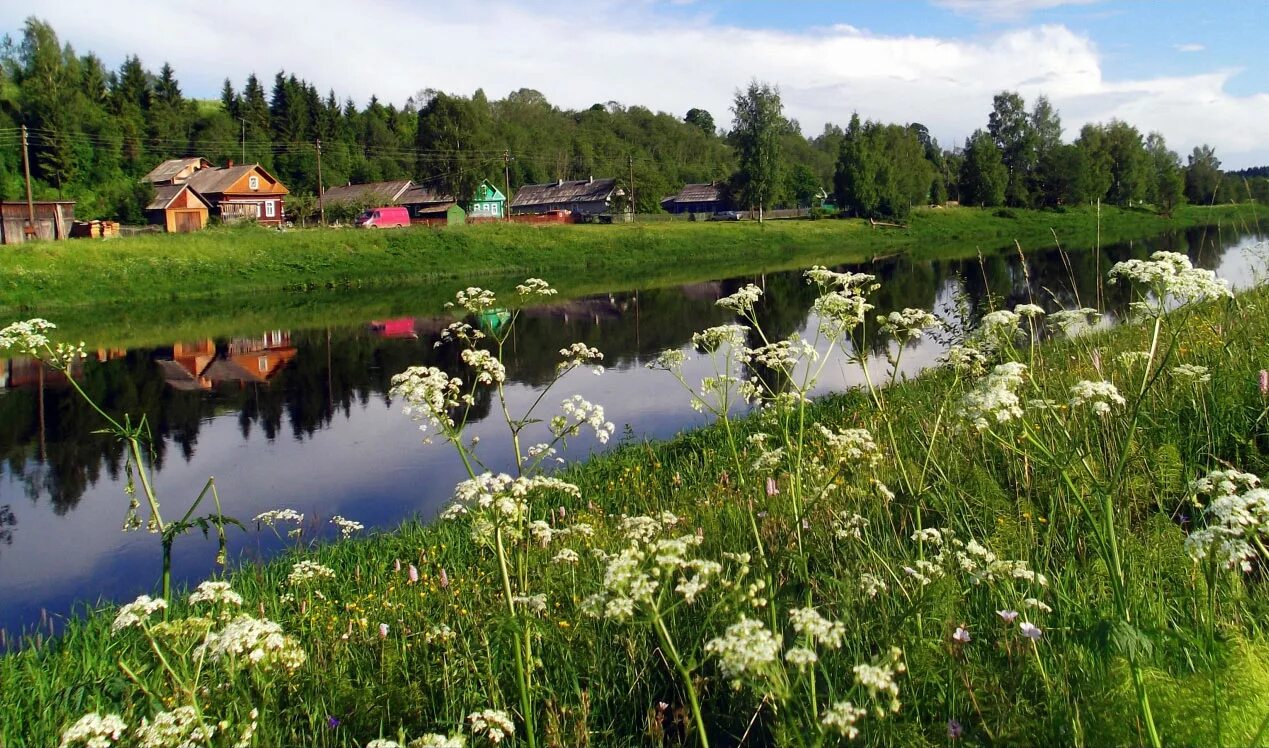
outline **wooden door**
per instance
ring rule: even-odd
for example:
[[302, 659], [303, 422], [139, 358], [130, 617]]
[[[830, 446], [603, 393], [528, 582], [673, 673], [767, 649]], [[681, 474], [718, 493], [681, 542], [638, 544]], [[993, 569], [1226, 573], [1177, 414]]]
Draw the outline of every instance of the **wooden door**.
[[196, 211], [185, 211], [176, 214], [176, 231], [179, 233], [187, 233], [200, 230], [201, 226], [200, 214]]

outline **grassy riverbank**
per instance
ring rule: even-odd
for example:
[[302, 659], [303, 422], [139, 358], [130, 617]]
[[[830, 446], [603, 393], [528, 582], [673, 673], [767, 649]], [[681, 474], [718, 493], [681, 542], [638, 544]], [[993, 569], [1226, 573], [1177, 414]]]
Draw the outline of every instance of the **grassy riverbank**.
[[[246, 613], [276, 621], [287, 636], [262, 647], [262, 660], [197, 655], [204, 632], [237, 605], [174, 602], [166, 623], [136, 621], [112, 634], [113, 608], [70, 623], [64, 636], [0, 658], [0, 745], [49, 745], [86, 712], [117, 713], [128, 726], [190, 704], [232, 744], [255, 718], [255, 745], [363, 746], [373, 738], [472, 732], [472, 712], [504, 710], [515, 725], [515, 744], [570, 745], [702, 744], [702, 730], [714, 745], [834, 745], [856, 729], [858, 744], [915, 746], [948, 744], [1123, 745], [1158, 742], [1170, 745], [1247, 745], [1262, 737], [1269, 715], [1269, 637], [1262, 567], [1269, 500], [1234, 477], [1220, 502], [1190, 486], [1214, 468], [1269, 473], [1269, 402], [1257, 374], [1269, 357], [1269, 293], [1263, 289], [1115, 329], [1033, 346], [1030, 331], [1040, 318], [998, 316], [968, 341], [992, 358], [986, 367], [945, 368], [913, 381], [770, 410], [656, 444], [630, 444], [561, 473], [578, 491], [538, 486], [521, 503], [500, 489], [453, 519], [306, 550], [228, 575]], [[1227, 547], [1197, 542], [1233, 500], [1245, 509], [1217, 540], [1244, 541], [1249, 574], [1216, 562]], [[800, 382], [765, 368], [750, 373], [786, 391]]]
[[[534, 275], [555, 278], [560, 286], [623, 288], [654, 282], [691, 282], [730, 273], [753, 273], [862, 260], [904, 251], [917, 259], [969, 256], [1019, 242], [1026, 249], [1054, 246], [1055, 234], [1065, 245], [1090, 247], [1099, 240], [1098, 217], [1093, 209], [997, 212], [968, 208], [917, 210], [906, 229], [871, 229], [862, 221], [775, 221], [764, 224], [687, 222], [601, 226], [474, 225], [443, 230], [411, 229], [402, 231], [298, 230], [282, 233], [253, 228], [219, 229], [184, 235], [155, 235], [100, 242], [77, 241], [9, 247], [0, 253], [0, 311], [10, 315], [104, 304], [167, 305], [217, 299], [251, 307], [253, 294], [341, 289], [379, 289], [457, 280], [493, 285], [497, 279], [516, 279]], [[1138, 238], [1188, 226], [1255, 223], [1254, 207], [1188, 205], [1169, 220], [1148, 212], [1102, 208], [1100, 226], [1101, 243]]]

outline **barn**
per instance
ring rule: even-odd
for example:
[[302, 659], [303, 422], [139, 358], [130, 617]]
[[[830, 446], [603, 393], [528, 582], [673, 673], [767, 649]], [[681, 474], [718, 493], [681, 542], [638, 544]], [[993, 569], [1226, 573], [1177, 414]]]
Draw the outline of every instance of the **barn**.
[[212, 206], [200, 195], [187, 184], [156, 185], [154, 198], [146, 208], [146, 215], [151, 224], [163, 225], [168, 233], [185, 233], [200, 230], [206, 226]]

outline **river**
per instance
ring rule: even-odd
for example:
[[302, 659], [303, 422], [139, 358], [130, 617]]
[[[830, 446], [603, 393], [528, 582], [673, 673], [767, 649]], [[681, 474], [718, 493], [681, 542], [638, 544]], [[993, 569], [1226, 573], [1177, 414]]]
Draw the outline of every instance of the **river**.
[[[391, 377], [412, 365], [435, 365], [462, 376], [456, 349], [434, 346], [449, 320], [426, 311], [385, 319], [334, 319], [317, 329], [292, 329], [285, 319], [235, 336], [173, 341], [150, 348], [91, 351], [74, 377], [109, 413], [146, 416], [154, 434], [156, 488], [168, 515], [182, 512], [210, 475], [214, 477], [227, 514], [246, 520], [267, 509], [290, 507], [306, 514], [310, 536], [331, 539], [335, 529], [321, 521], [338, 514], [366, 525], [365, 533], [389, 530], [409, 517], [432, 517], [465, 473], [447, 444], [423, 445], [417, 427], [387, 395]], [[102, 425], [62, 378], [28, 359], [0, 360], [0, 627], [10, 634], [39, 625], [53, 627], [80, 604], [127, 600], [156, 588], [159, 545], [153, 534], [120, 532], [127, 503], [121, 444], [96, 432]], [[734, 320], [713, 302], [751, 281], [766, 289], [758, 311], [770, 336], [813, 331], [812, 292], [797, 272], [720, 279], [676, 288], [641, 289], [561, 301], [525, 310], [517, 324], [506, 363], [512, 411], [528, 406], [552, 374], [560, 348], [579, 340], [604, 352], [606, 372], [574, 371], [551, 393], [553, 404], [574, 393], [604, 406], [618, 433], [606, 446], [584, 437], [570, 441], [566, 457], [575, 461], [629, 439], [661, 439], [705, 422], [670, 375], [643, 365], [668, 347], [690, 351], [692, 332]], [[1181, 251], [1238, 287], [1253, 284], [1263, 268], [1263, 237], [1197, 229], [1122, 245], [1084, 251], [991, 254], [983, 259], [914, 263], [901, 257], [843, 269], [876, 274], [883, 285], [873, 298], [877, 314], [912, 306], [951, 315], [959, 304], [979, 313], [990, 303], [1007, 306], [1032, 301], [1048, 308], [1103, 305], [1109, 321], [1124, 315], [1128, 290], [1096, 282], [1114, 262], [1161, 249]], [[214, 569], [215, 544], [197, 534], [181, 537], [175, 545], [174, 579], [195, 583]], [[471, 430], [491, 467], [509, 466], [504, 427], [486, 399], [477, 402]], [[234, 564], [266, 558], [283, 548], [274, 535], [251, 528], [247, 533], [230, 531]], [[937, 362], [944, 348], [940, 339], [924, 338], [903, 351], [902, 370], [908, 377]], [[860, 385], [862, 374], [839, 357], [824, 367], [819, 393]], [[713, 373], [697, 356], [683, 368], [689, 382]], [[884, 340], [869, 352], [870, 367], [884, 368]]]

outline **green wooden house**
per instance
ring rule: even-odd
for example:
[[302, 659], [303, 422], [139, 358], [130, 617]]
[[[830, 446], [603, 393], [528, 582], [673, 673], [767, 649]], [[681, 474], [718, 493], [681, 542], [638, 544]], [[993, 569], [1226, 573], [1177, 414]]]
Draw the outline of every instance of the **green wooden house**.
[[467, 216], [474, 219], [487, 218], [501, 219], [505, 216], [506, 196], [486, 179], [476, 189]]

